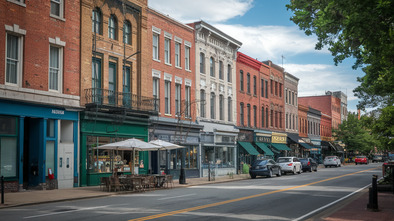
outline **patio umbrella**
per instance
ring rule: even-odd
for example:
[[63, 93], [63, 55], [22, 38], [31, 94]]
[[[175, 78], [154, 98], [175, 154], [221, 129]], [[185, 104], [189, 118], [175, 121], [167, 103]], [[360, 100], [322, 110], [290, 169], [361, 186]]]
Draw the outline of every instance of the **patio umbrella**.
[[151, 144], [153, 144], [161, 147], [165, 149], [166, 150], [170, 150], [182, 148], [184, 148], [186, 147], [182, 146], [175, 144], [165, 141], [161, 140], [157, 139], [159, 140], [155, 140], [148, 142]]
[[142, 151], [153, 151], [162, 149], [162, 147], [157, 145], [148, 143], [140, 140], [138, 139], [132, 138], [126, 140], [107, 144], [96, 147], [97, 149], [116, 150], [132, 150], [133, 152], [133, 166], [131, 169], [133, 174], [134, 173], [134, 169], [135, 161], [134, 163], [135, 155], [135, 150]]

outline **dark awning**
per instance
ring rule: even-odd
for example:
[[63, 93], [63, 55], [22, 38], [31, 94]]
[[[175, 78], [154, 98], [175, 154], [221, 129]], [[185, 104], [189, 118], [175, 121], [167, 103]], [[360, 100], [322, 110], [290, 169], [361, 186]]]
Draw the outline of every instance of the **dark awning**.
[[272, 146], [279, 150], [284, 150], [291, 151], [291, 149], [287, 146], [284, 144], [272, 143]]
[[265, 155], [269, 155], [273, 156], [274, 154], [268, 147], [265, 143], [258, 142], [254, 143], [262, 150], [264, 151]]
[[251, 155], [259, 155], [259, 153], [253, 146], [250, 142], [237, 142]]
[[300, 143], [301, 145], [302, 146], [307, 149], [311, 149], [315, 147], [308, 145], [310, 144], [304, 143]]
[[287, 133], [287, 137], [291, 140], [296, 143], [299, 143], [300, 138], [298, 134], [291, 133]]

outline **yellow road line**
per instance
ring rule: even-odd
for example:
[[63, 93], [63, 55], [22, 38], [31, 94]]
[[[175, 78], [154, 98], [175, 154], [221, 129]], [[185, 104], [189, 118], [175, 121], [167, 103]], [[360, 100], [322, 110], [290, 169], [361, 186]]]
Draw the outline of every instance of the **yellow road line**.
[[371, 170], [378, 169], [376, 168], [373, 168], [365, 170], [339, 176], [326, 179], [302, 185], [287, 188], [268, 192], [239, 198], [209, 204], [178, 210], [173, 211], [144, 217], [128, 220], [131, 221], [142, 221], [154, 219], [163, 217], [170, 216], [182, 213], [198, 210], [222, 205], [254, 198], [268, 195], [295, 189], [304, 187], [320, 183], [332, 180], [365, 172]]

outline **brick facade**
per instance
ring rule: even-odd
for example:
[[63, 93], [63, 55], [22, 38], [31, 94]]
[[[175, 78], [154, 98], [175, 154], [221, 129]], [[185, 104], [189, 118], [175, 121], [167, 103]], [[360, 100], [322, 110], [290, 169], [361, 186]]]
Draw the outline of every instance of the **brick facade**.
[[[149, 84], [145, 87], [150, 89], [152, 94], [152, 87], [154, 78], [159, 80], [159, 85], [156, 92], [159, 97], [159, 116], [169, 118], [179, 118], [195, 121], [196, 111], [196, 107], [199, 103], [195, 101], [195, 56], [194, 33], [194, 29], [154, 10], [155, 9], [148, 8], [147, 37], [147, 45], [150, 55], [148, 58], [150, 64], [148, 80]], [[170, 112], [165, 114], [165, 99], [164, 94], [166, 81], [170, 82]], [[180, 91], [181, 99], [180, 106], [181, 110], [177, 113], [175, 113], [175, 91], [176, 85], [180, 85]], [[153, 35], [158, 36], [158, 59], [153, 59]], [[180, 62], [179, 66], [176, 66], [175, 46], [177, 43], [180, 47]], [[165, 54], [165, 41], [169, 42], [169, 59], [166, 63]], [[188, 105], [186, 101], [186, 87], [190, 87], [190, 101]], [[190, 49], [189, 54], [189, 66], [187, 69], [185, 57], [186, 53], [186, 48]], [[186, 111], [187, 106], [190, 112]]]
[[285, 72], [284, 92], [285, 102], [285, 124], [286, 132], [293, 133], [298, 133], [298, 101], [297, 103], [298, 97], [298, 83], [299, 79], [289, 73]]
[[299, 136], [302, 137], [308, 137], [308, 124], [307, 117], [308, 107], [303, 105], [299, 103], [298, 106], [298, 110], [299, 124]]

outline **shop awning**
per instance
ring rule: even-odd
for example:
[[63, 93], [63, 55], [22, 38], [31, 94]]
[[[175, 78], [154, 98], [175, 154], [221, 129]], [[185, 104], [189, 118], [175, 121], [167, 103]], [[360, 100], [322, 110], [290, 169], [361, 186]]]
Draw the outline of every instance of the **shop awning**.
[[284, 150], [291, 151], [291, 150], [288, 146], [284, 144], [272, 143], [272, 146], [279, 150]]
[[237, 142], [251, 155], [259, 155], [259, 153], [253, 146], [250, 142]]
[[287, 136], [287, 138], [291, 140], [296, 143], [299, 143], [300, 138], [298, 134], [288, 133]]
[[264, 151], [265, 155], [269, 155], [273, 156], [274, 154], [268, 147], [265, 143], [258, 142], [254, 143], [262, 150]]
[[300, 143], [301, 145], [302, 146], [307, 149], [311, 149], [315, 147], [308, 145], [310, 144], [304, 143]]

